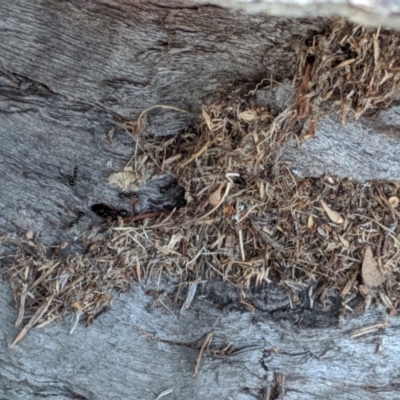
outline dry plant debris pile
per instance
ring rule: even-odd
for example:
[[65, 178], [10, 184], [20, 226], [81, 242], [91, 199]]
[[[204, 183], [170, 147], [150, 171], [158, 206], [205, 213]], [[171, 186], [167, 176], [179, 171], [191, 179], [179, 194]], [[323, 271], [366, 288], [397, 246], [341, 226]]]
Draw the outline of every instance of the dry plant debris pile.
[[89, 324], [108, 305], [113, 290], [126, 291], [131, 280], [166, 273], [180, 280], [183, 286], [199, 278], [206, 279], [218, 278], [235, 284], [243, 301], [245, 296], [243, 289], [253, 285], [266, 285], [274, 279], [289, 288], [295, 300], [297, 291], [307, 288], [312, 281], [319, 281], [318, 289], [312, 296], [324, 301], [332, 287], [342, 294], [345, 307], [350, 308], [349, 301], [357, 294], [364, 296], [366, 309], [373, 300], [394, 311], [398, 303], [400, 241], [398, 219], [398, 185], [386, 182], [371, 182], [363, 185], [333, 177], [298, 179], [278, 156], [281, 146], [289, 140], [301, 140], [310, 135], [321, 116], [331, 112], [339, 113], [344, 119], [357, 118], [366, 110], [387, 107], [398, 93], [398, 34], [365, 30], [340, 20], [332, 22], [325, 33], [317, 35], [299, 53], [299, 61], [295, 73], [297, 88], [292, 106], [284, 111], [255, 106], [254, 91], [247, 94], [233, 94], [204, 109], [201, 121], [197, 127], [169, 140], [142, 138], [137, 123], [125, 126], [137, 139], [137, 151], [123, 173], [137, 183], [145, 182], [149, 177], [170, 174], [176, 177], [187, 193], [187, 206], [169, 214], [124, 224], [121, 219], [117, 225], [106, 229], [94, 228], [86, 232], [82, 238], [88, 253], [62, 258], [30, 240], [21, 241], [21, 246], [8, 273], [19, 309], [17, 326], [27, 317], [27, 322], [13, 344], [21, 340], [30, 328], [59, 320], [66, 311], [74, 309], [77, 321], [83, 314]]
[[400, 60], [399, 56], [400, 32], [382, 29], [374, 30], [352, 24], [343, 19], [332, 21], [323, 34], [318, 34], [309, 39], [298, 52], [297, 63], [294, 72], [297, 90], [295, 100], [295, 121], [307, 121], [308, 134], [313, 134], [317, 122], [323, 115], [335, 113], [339, 115], [343, 122], [353, 119], [357, 119], [367, 111], [373, 112], [386, 108], [398, 97], [400, 89]]

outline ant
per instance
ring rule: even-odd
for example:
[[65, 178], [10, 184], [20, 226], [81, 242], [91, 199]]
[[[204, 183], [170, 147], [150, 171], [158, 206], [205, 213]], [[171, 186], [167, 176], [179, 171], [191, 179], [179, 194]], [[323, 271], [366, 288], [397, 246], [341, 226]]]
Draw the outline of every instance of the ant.
[[79, 211], [75, 214], [77, 214], [77, 218], [70, 223], [69, 226], [71, 228], [78, 224], [82, 218], [85, 214], [84, 212], [80, 211]]
[[73, 171], [73, 175], [65, 174], [61, 174], [61, 181], [65, 181], [68, 182], [69, 186], [73, 187], [74, 186], [75, 186], [79, 171], [78, 167], [76, 166], [75, 166]]

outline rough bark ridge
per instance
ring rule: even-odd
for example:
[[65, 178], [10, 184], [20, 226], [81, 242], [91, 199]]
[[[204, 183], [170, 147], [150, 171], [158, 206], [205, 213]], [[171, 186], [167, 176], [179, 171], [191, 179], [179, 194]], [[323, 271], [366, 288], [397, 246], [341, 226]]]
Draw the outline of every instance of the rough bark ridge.
[[[40, 240], [49, 246], [64, 240], [74, 243], [80, 232], [67, 227], [79, 209], [86, 212], [83, 228], [94, 222], [89, 212], [90, 204], [101, 202], [123, 205], [106, 181], [110, 173], [120, 169], [132, 156], [133, 141], [117, 124], [127, 119], [135, 119], [143, 109], [158, 104], [167, 104], [187, 110], [186, 114], [169, 111], [151, 111], [145, 134], [164, 135], [176, 134], [197, 119], [202, 105], [243, 82], [254, 83], [271, 76], [280, 81], [290, 76], [296, 44], [308, 37], [311, 31], [324, 29], [324, 19], [287, 19], [234, 12], [213, 6], [199, 6], [189, 2], [85, 0], [54, 1], [0, 0], [0, 135], [2, 144], [0, 148], [0, 233], [21, 233], [29, 229], [40, 232]], [[339, 398], [344, 399], [369, 398], [396, 399], [399, 384], [397, 318], [392, 318], [384, 334], [374, 333], [351, 341], [347, 335], [355, 328], [385, 321], [380, 311], [345, 322], [340, 319], [338, 306], [334, 300], [312, 309], [305, 295], [297, 308], [291, 310], [286, 294], [270, 286], [262, 288], [251, 299], [258, 309], [253, 316], [231, 303], [235, 296], [222, 286], [208, 293], [208, 300], [196, 299], [191, 310], [179, 315], [167, 298], [161, 300], [170, 308], [154, 308], [155, 302], [137, 285], [132, 293], [114, 301], [113, 310], [103, 316], [89, 329], [79, 326], [72, 336], [68, 335], [68, 324], [53, 325], [33, 332], [14, 350], [7, 348], [16, 330], [12, 326], [16, 313], [10, 302], [11, 294], [2, 282], [2, 338], [0, 350], [0, 397], [7, 399], [37, 399], [50, 396], [55, 399], [154, 399], [165, 389], [174, 388], [168, 399], [254, 399], [273, 398], [269, 390], [276, 386], [288, 399]], [[347, 126], [345, 132], [333, 118], [322, 123], [315, 139], [304, 144], [300, 150], [289, 146], [284, 153], [299, 174], [312, 175], [329, 172], [362, 180], [377, 178], [398, 179], [400, 168], [398, 162], [399, 144], [396, 131], [398, 108], [394, 107], [385, 113]], [[215, 333], [210, 350], [217, 350], [230, 343], [234, 346], [228, 355], [207, 353], [195, 379], [190, 374], [199, 350], [196, 346], [210, 330]], [[72, 174], [76, 165], [80, 169], [76, 185], [71, 187], [63, 177]], [[276, 373], [285, 376], [283, 385], [276, 385]], [[374, 354], [377, 342], [382, 344], [381, 353]]]

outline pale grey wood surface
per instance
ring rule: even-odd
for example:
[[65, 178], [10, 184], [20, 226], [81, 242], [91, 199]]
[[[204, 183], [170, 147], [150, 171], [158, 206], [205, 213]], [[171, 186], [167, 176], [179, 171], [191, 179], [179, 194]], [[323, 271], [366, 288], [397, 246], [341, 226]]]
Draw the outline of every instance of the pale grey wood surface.
[[[224, 301], [211, 302], [212, 292], [207, 299], [196, 299], [189, 310], [179, 313], [165, 295], [160, 298], [174, 315], [163, 307], [156, 306], [152, 297], [145, 295], [142, 288], [135, 284], [131, 292], [115, 299], [112, 304], [112, 310], [102, 315], [89, 328], [79, 325], [71, 336], [72, 316], [64, 322], [30, 332], [24, 340], [12, 350], [8, 346], [16, 330], [13, 326], [15, 311], [8, 301], [9, 291], [2, 283], [1, 305], [3, 326], [0, 349], [0, 398], [9, 400], [53, 398], [58, 400], [75, 398], [95, 400], [122, 399], [154, 399], [163, 391], [170, 388], [174, 390], [166, 399], [191, 399], [195, 400], [230, 399], [238, 400], [265, 399], [268, 388], [274, 386], [275, 373], [284, 374], [284, 399], [319, 399], [324, 397], [339, 399], [399, 399], [400, 375], [398, 336], [399, 318], [391, 318], [385, 332], [374, 333], [355, 339], [348, 338], [354, 329], [388, 320], [384, 312], [377, 311], [347, 319], [339, 317], [335, 303], [313, 309], [306, 305], [292, 311], [284, 293], [272, 286], [263, 288], [252, 296], [254, 302], [262, 302], [263, 306], [253, 314], [245, 311], [244, 307], [229, 303], [236, 296], [233, 290], [218, 288], [219, 293], [225, 293]], [[209, 350], [218, 350], [229, 344], [233, 345], [231, 354], [220, 356], [206, 352], [196, 378], [191, 375], [199, 350], [197, 346], [209, 332], [215, 333]], [[375, 354], [377, 345], [381, 345], [381, 353]]]
[[400, 5], [398, 0], [296, 0], [225, 0], [200, 0], [199, 3], [207, 4], [211, 3], [217, 5], [233, 9], [237, 9], [252, 13], [266, 12], [272, 15], [288, 17], [343, 17], [351, 20], [354, 22], [376, 28], [380, 25], [397, 29], [399, 28], [399, 17]]
[[[88, 212], [77, 231], [68, 228], [76, 210], [88, 211], [91, 203], [102, 202], [124, 205], [106, 179], [111, 172], [119, 170], [131, 158], [134, 142], [122, 129], [116, 129], [111, 144], [107, 139], [108, 131], [126, 118], [135, 119], [144, 108], [159, 104], [168, 104], [188, 110], [187, 114], [168, 111], [150, 113], [146, 134], [176, 134], [197, 119], [202, 105], [246, 82], [250, 87], [272, 73], [277, 81], [290, 76], [295, 46], [313, 30], [323, 29], [324, 19], [283, 19], [226, 10], [211, 6], [198, 6], [160, 1], [99, 1], [0, 0], [0, 234], [24, 233], [28, 229], [40, 232], [40, 240], [48, 246], [66, 240], [73, 244], [82, 229], [96, 222]], [[268, 387], [275, 387], [275, 374], [285, 375], [284, 399], [397, 399], [400, 385], [398, 317], [391, 318], [386, 331], [351, 340], [347, 336], [354, 329], [386, 320], [384, 313], [378, 310], [345, 320], [341, 318], [337, 299], [333, 296], [330, 303], [310, 310], [306, 295], [294, 310], [290, 309], [287, 295], [273, 284], [248, 294], [257, 310], [253, 316], [235, 302], [236, 294], [231, 288], [215, 288], [204, 298], [197, 298], [189, 310], [181, 314], [163, 297], [174, 315], [162, 307], [155, 308], [152, 299], [138, 286], [113, 302], [112, 310], [101, 316], [89, 329], [79, 325], [72, 336], [68, 334], [72, 320], [33, 331], [14, 349], [8, 348], [15, 331], [16, 310], [6, 283], [1, 282], [0, 399], [155, 399], [162, 391], [172, 387], [175, 391], [164, 399], [267, 399]], [[380, 178], [396, 180], [400, 172], [398, 161], [397, 111], [395, 107], [385, 113], [348, 125], [345, 129], [331, 120], [322, 123], [315, 139], [305, 143], [300, 149], [290, 147], [283, 153], [297, 173], [314, 175], [321, 171], [362, 180]], [[210, 330], [215, 333], [210, 349], [218, 349], [231, 342], [235, 351], [227, 356], [213, 356], [207, 353], [195, 378], [190, 375], [199, 349], [180, 344], [199, 342]], [[60, 173], [71, 174], [77, 164], [81, 172], [75, 188], [59, 181]], [[381, 353], [374, 354], [378, 342], [383, 344]], [[171, 282], [162, 286], [171, 291]]]
[[323, 174], [335, 175], [344, 178], [352, 178], [360, 182], [382, 179], [398, 182], [400, 178], [400, 109], [398, 105], [394, 105], [390, 110], [383, 111], [378, 115], [355, 122], [353, 121], [343, 126], [335, 117], [328, 117], [321, 121], [315, 138], [298, 146], [289, 146], [284, 150], [282, 158], [293, 161], [291, 170], [299, 176], [313, 176], [317, 177]]

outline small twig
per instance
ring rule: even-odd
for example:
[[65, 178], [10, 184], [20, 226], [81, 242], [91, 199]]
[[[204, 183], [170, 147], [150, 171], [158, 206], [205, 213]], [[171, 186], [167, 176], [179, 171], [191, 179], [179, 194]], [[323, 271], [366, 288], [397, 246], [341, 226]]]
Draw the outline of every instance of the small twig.
[[240, 230], [238, 231], [239, 237], [240, 251], [241, 253], [242, 261], [245, 262], [245, 254], [243, 240], [243, 235], [242, 230]]
[[371, 333], [373, 333], [381, 329], [384, 329], [388, 325], [387, 322], [383, 322], [381, 323], [380, 323], [364, 327], [360, 329], [356, 330], [353, 331], [349, 336], [350, 339], [355, 338]]
[[169, 394], [173, 393], [173, 388], [169, 388], [171, 389], [168, 389], [162, 392], [157, 396], [156, 400], [160, 400], [163, 397], [168, 395]]
[[160, 224], [147, 226], [148, 229], [152, 229], [164, 226], [167, 221], [173, 216], [177, 209], [178, 208], [174, 208], [174, 209]]
[[[158, 211], [156, 212], [152, 212], [141, 214], [136, 215], [128, 217], [124, 217], [120, 218], [124, 223], [130, 223], [132, 222], [155, 217], [168, 213], [170, 211]], [[117, 221], [112, 221], [102, 225], [102, 228], [106, 228], [112, 226], [112, 224]]]
[[236, 225], [238, 224], [248, 217], [253, 210], [258, 207], [262, 206], [262, 204], [257, 204], [249, 208], [246, 212], [236, 223]]
[[211, 143], [209, 142], [207, 142], [199, 151], [195, 153], [188, 159], [182, 162], [179, 166], [179, 167], [183, 167], [187, 165], [192, 162], [195, 158], [199, 157], [206, 151], [208, 147]]
[[152, 212], [136, 215], [130, 217], [126, 217], [122, 218], [123, 222], [132, 222], [155, 217], [168, 213], [170, 211], [158, 211], [156, 212]]
[[188, 262], [187, 262], [186, 266], [190, 265], [191, 264], [200, 256], [204, 249], [204, 245], [198, 252], [194, 258]]
[[194, 377], [197, 375], [200, 364], [204, 351], [208, 346], [212, 340], [213, 334], [211, 331], [210, 333], [208, 333], [200, 349], [199, 355], [198, 355], [192, 375]]
[[79, 319], [82, 314], [77, 310], [76, 312], [75, 321], [73, 326], [70, 332], [70, 334], [74, 334], [73, 333], [79, 321]]

